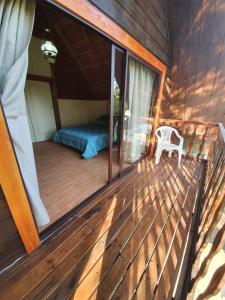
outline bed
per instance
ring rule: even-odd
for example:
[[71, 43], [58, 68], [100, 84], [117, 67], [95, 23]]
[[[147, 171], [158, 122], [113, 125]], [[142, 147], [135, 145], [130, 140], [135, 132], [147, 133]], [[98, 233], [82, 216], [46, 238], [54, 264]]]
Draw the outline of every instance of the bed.
[[69, 146], [82, 152], [82, 157], [85, 159], [89, 159], [97, 155], [99, 151], [108, 148], [109, 143], [108, 128], [108, 120], [102, 117], [95, 121], [85, 126], [81, 126], [70, 128], [63, 128], [57, 131], [53, 136], [53, 141], [62, 144]]

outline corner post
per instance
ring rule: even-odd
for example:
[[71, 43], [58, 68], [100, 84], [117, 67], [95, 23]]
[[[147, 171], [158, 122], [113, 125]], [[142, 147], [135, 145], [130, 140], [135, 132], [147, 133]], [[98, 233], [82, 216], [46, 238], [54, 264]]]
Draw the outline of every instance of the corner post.
[[13, 146], [11, 141], [9, 132], [3, 110], [3, 109], [0, 103], [0, 182], [3, 191], [12, 216], [21, 238], [25, 248], [28, 253], [32, 252], [35, 249], [40, 245], [40, 240], [30, 207], [24, 185], [18, 164]]

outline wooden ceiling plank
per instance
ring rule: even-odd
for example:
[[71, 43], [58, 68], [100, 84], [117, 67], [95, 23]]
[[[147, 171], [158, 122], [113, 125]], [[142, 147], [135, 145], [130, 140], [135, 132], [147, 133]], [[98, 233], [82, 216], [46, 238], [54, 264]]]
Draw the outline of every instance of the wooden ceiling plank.
[[[95, 39], [89, 30], [85, 27], [81, 25], [80, 27], [82, 31], [86, 37], [89, 44], [89, 46], [92, 51], [93, 52], [98, 63], [98, 67], [101, 66], [102, 66], [102, 58], [97, 50], [97, 44]], [[96, 86], [98, 89], [98, 94], [101, 95], [102, 93], [101, 81], [96, 81]], [[108, 54], [109, 56], [110, 54], [110, 50]], [[99, 67], [99, 71], [101, 72], [101, 70]], [[110, 68], [109, 70], [109, 75], [110, 73]]]
[[68, 51], [73, 59], [73, 60], [81, 73], [87, 85], [87, 88], [93, 96], [97, 93], [96, 92], [95, 87], [93, 83], [90, 79], [89, 76], [86, 71], [78, 56], [76, 56], [76, 53], [71, 46], [71, 45], [66, 38], [60, 27], [57, 25], [54, 26], [54, 27], [58, 35], [63, 43], [65, 47]]

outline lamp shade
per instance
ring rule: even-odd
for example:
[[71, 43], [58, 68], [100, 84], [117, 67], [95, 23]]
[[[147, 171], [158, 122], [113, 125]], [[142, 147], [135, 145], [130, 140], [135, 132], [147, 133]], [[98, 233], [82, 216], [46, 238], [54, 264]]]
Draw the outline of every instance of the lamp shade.
[[54, 44], [51, 41], [47, 40], [43, 42], [41, 46], [41, 51], [45, 59], [47, 59], [47, 60], [50, 64], [54, 64], [56, 59], [56, 57], [58, 53], [58, 51]]

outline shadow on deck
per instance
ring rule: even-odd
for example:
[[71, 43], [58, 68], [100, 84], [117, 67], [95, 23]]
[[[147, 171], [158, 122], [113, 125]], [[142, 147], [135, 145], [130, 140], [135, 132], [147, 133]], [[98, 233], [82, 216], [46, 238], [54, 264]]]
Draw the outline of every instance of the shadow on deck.
[[159, 165], [155, 165], [153, 161], [144, 160], [130, 173], [116, 182], [113, 186], [82, 208], [57, 236], [52, 237], [22, 263], [2, 279], [0, 286], [0, 299], [18, 299], [23, 297], [29, 299], [134, 299], [170, 299], [176, 289], [180, 273], [179, 270], [183, 260], [183, 254], [190, 228], [191, 217], [198, 200], [199, 182], [202, 172], [202, 164], [193, 160], [183, 159], [181, 167], [178, 167], [176, 156], [170, 159], [163, 157]]

